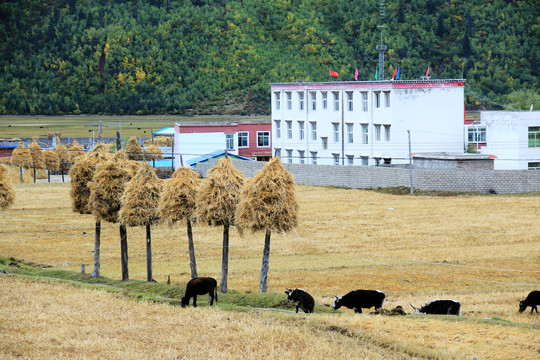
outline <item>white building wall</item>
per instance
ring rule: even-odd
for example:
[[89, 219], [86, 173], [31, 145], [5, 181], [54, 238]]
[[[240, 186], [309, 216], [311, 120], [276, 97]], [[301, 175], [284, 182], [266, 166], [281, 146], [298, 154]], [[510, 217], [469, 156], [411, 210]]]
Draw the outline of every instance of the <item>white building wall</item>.
[[[279, 149], [283, 162], [301, 163], [300, 152], [305, 154], [305, 163], [312, 163], [311, 152], [317, 152], [317, 163], [328, 165], [335, 164], [337, 155], [339, 164], [349, 165], [349, 159], [353, 158], [353, 165], [362, 165], [364, 157], [370, 166], [386, 158], [394, 164], [408, 163], [408, 137], [407, 130], [411, 130], [412, 152], [446, 152], [463, 153], [463, 126], [464, 104], [463, 85], [456, 82], [419, 81], [415, 82], [390, 82], [386, 81], [372, 82], [346, 82], [283, 84], [272, 84], [272, 141], [274, 149]], [[316, 124], [317, 132], [316, 140], [312, 138], [311, 126]], [[302, 121], [304, 125], [304, 138], [301, 139], [300, 128]], [[315, 109], [313, 109], [312, 94], [316, 94]], [[380, 139], [376, 138], [376, 128], [380, 127]], [[350, 107], [348, 94], [352, 94], [352, 110]], [[348, 129], [352, 129], [352, 143], [349, 139]], [[363, 134], [363, 128], [367, 129], [367, 142]], [[364, 108], [363, 95], [367, 100], [367, 109]], [[326, 92], [326, 109], [322, 99]], [[379, 108], [375, 105], [379, 93]], [[303, 92], [303, 106], [299, 103]], [[288, 122], [292, 128], [292, 134], [288, 130]], [[293, 158], [289, 160], [288, 153], [292, 153]], [[389, 132], [389, 140], [386, 136], [385, 129]], [[281, 131], [276, 131], [279, 122]], [[288, 103], [289, 93], [292, 102]], [[386, 96], [390, 102], [387, 107]], [[336, 95], [339, 99], [336, 106]], [[279, 109], [277, 99], [279, 95]]]
[[487, 145], [482, 148], [482, 153], [487, 154], [495, 155], [494, 170], [522, 170], [527, 169], [530, 162], [540, 162], [540, 147], [529, 147], [528, 137], [529, 127], [540, 127], [540, 111], [491, 111], [487, 112], [481, 112], [481, 124], [486, 126], [486, 141]]

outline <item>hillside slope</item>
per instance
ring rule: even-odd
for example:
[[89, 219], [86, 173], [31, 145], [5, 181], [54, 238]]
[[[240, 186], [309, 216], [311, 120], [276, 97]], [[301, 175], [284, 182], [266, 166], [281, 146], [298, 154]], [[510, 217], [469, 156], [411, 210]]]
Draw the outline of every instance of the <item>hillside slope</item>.
[[63, 114], [72, 113], [137, 114], [164, 113], [269, 113], [270, 82], [303, 81], [329, 81], [329, 68], [340, 73], [339, 80], [353, 80], [355, 67], [360, 72], [359, 80], [373, 79], [378, 60], [376, 45], [380, 40], [379, 23], [385, 23], [384, 41], [388, 46], [385, 67], [386, 79], [391, 75], [395, 67], [401, 67], [401, 79], [415, 79], [425, 74], [428, 65], [433, 78], [466, 78], [469, 84], [467, 102], [469, 106], [498, 107], [503, 104], [538, 101], [538, 41], [539, 37], [538, 8], [534, 1], [506, 0], [483, 1], [403, 0], [386, 1], [385, 18], [379, 19], [379, 1], [311, 0], [260, 1], [256, 0], [172, 0], [128, 1], [23, 0], [0, 3], [0, 30], [4, 37], [0, 44], [0, 114]]

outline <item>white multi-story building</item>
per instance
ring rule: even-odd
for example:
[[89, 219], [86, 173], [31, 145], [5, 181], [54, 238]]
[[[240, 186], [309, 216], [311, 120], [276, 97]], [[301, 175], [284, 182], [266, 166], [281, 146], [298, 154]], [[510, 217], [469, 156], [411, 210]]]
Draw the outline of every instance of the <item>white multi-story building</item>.
[[496, 156], [494, 163], [494, 170], [513, 170], [540, 169], [540, 111], [483, 111], [481, 114], [480, 126], [485, 127], [486, 141], [486, 145], [481, 148], [482, 154], [491, 154]]
[[398, 80], [394, 81], [369, 81], [310, 83], [272, 83], [272, 142], [274, 155], [281, 157], [284, 162], [292, 163], [350, 165], [404, 164], [409, 162], [409, 131], [411, 140], [412, 153], [436, 152], [463, 153], [464, 91], [464, 80]]

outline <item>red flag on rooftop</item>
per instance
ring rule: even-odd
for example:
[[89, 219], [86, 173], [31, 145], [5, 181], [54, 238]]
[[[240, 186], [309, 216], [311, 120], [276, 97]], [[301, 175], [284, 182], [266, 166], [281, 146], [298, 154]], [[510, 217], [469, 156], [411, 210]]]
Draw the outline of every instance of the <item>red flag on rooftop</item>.
[[355, 70], [355, 81], [359, 80], [358, 79], [358, 75], [359, 75], [357, 68]]
[[429, 75], [429, 69], [430, 71], [429, 67], [430, 66], [428, 66], [426, 74], [426, 77], [430, 76]]
[[395, 68], [393, 74], [391, 78], [391, 80], [394, 80], [395, 79], [397, 74], [397, 69], [399, 68]]
[[331, 76], [333, 76], [337, 78], [339, 75], [338, 73], [331, 70], [329, 70], [330, 77]]

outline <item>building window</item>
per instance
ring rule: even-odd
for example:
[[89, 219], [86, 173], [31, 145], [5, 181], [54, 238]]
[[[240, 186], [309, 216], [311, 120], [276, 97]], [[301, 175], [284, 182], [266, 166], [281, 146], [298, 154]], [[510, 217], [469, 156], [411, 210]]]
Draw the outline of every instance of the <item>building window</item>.
[[281, 138], [281, 120], [275, 120], [275, 128], [276, 138], [279, 139]]
[[315, 122], [310, 122], [311, 128], [311, 130], [312, 140], [315, 141], [317, 140], [317, 123]]
[[292, 163], [293, 162], [292, 159], [292, 154], [293, 150], [288, 149], [286, 150], [287, 154], [287, 161], [288, 163]]
[[323, 137], [322, 140], [322, 145], [324, 150], [328, 149], [328, 139], [327, 137]]
[[540, 170], [540, 162], [529, 162], [528, 165], [528, 169], [531, 170]]
[[275, 102], [276, 110], [280, 110], [280, 92], [276, 92], [275, 94], [275, 98], [276, 104]]
[[301, 150], [298, 150], [299, 157], [300, 161], [299, 159], [300, 164], [305, 164], [305, 151]]
[[354, 165], [354, 156], [352, 155], [347, 155], [347, 164], [350, 166]]
[[540, 127], [529, 127], [528, 130], [528, 147], [540, 147]]
[[368, 93], [366, 92], [362, 92], [362, 103], [363, 111], [366, 112], [368, 111]]
[[312, 110], [315, 111], [316, 109], [316, 104], [317, 94], [316, 92], [312, 92], [311, 94], [311, 98]]
[[299, 128], [299, 140], [303, 140], [304, 138], [304, 132], [305, 128], [304, 125], [304, 121], [300, 121], [298, 122]]
[[288, 110], [292, 110], [292, 94], [291, 92], [287, 92], [286, 94], [287, 98], [287, 108]]
[[347, 139], [348, 143], [353, 143], [354, 138], [353, 129], [353, 124], [349, 123], [345, 125], [347, 125]]
[[362, 144], [368, 144], [368, 125], [366, 124], [362, 124]]
[[364, 166], [368, 166], [368, 157], [366, 156], [362, 156], [361, 159], [361, 165]]
[[384, 158], [383, 161], [384, 165], [390, 165], [391, 163], [391, 158]]
[[385, 140], [386, 142], [390, 142], [390, 125], [384, 125], [385, 135]]
[[286, 121], [287, 127], [287, 137], [288, 139], [292, 139], [292, 121]]
[[234, 134], [226, 134], [226, 149], [229, 150], [234, 149]]
[[310, 152], [311, 154], [311, 164], [315, 164], [313, 165], [317, 164], [317, 152]]
[[486, 127], [479, 127], [473, 126], [475, 127], [469, 127], [468, 130], [468, 142], [476, 142], [474, 143], [482, 142], [486, 142]]
[[323, 105], [322, 106], [323, 110], [326, 110], [327, 108], [327, 92], [322, 92], [322, 101]]
[[238, 146], [239, 148], [244, 147], [248, 147], [249, 145], [249, 133], [247, 132], [239, 132], [238, 135]]
[[348, 111], [353, 111], [353, 92], [348, 92], [347, 95], [347, 101]]
[[380, 92], [376, 92], [374, 93], [375, 97], [375, 106], [376, 108], [380, 108]]
[[374, 125], [375, 131], [375, 140], [377, 141], [381, 141], [381, 125]]
[[334, 154], [336, 153], [332, 154], [334, 159], [334, 165], [339, 165], [340, 155], [338, 154]]
[[333, 123], [333, 136], [334, 142], [339, 142], [340, 140], [339, 127], [339, 123]]
[[281, 155], [281, 149], [279, 148], [275, 148], [275, 157], [279, 157], [280, 159]]
[[257, 132], [257, 146], [260, 147], [269, 147], [270, 145], [270, 132], [266, 131], [267, 132]]
[[390, 107], [390, 92], [384, 92], [385, 100], [385, 107]]
[[334, 111], [339, 111], [339, 92], [335, 92], [333, 93], [334, 105]]
[[299, 110], [304, 110], [304, 93], [302, 92], [298, 92], [299, 100]]

